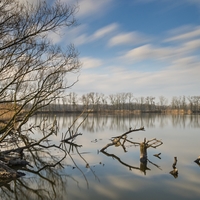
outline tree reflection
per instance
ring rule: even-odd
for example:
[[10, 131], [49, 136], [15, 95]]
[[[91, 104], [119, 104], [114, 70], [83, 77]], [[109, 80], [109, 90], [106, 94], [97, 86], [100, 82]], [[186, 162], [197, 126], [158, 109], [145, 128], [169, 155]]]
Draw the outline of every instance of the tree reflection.
[[[130, 124], [135, 124], [135, 127], [139, 127], [144, 126], [148, 128], [157, 127], [165, 127], [169, 122], [170, 121], [172, 122], [172, 126], [175, 127], [180, 126], [184, 128], [185, 127], [198, 128], [200, 127], [200, 115], [179, 115], [155, 114], [151, 114], [148, 113], [144, 114], [137, 114], [133, 115], [129, 114], [125, 115], [105, 115], [93, 114], [89, 114], [87, 118], [82, 125], [82, 130], [85, 131], [93, 133], [104, 131], [107, 127], [111, 130], [120, 130], [118, 131], [128, 130], [130, 126]], [[59, 120], [58, 121], [61, 128], [69, 127], [77, 117], [78, 116], [74, 114], [67, 116], [67, 117], [61, 114], [57, 116]], [[78, 120], [81, 120], [85, 117], [83, 116]], [[79, 121], [76, 122], [79, 123]]]
[[[41, 151], [41, 148], [36, 149], [32, 150], [29, 149], [25, 152], [30, 161], [32, 157], [31, 163], [37, 164], [33, 168], [27, 167], [20, 167], [16, 170], [21, 170], [27, 175], [17, 179], [0, 180], [0, 186], [1, 190], [0, 195], [0, 199], [21, 199], [25, 200], [36, 199], [62, 199], [63, 195], [67, 195], [67, 188], [66, 186], [69, 180], [75, 182], [75, 183], [79, 189], [79, 183], [76, 179], [71, 176], [66, 174], [66, 172], [62, 173], [62, 169], [63, 171], [65, 166], [64, 167], [60, 161], [63, 157], [63, 155], [58, 154], [62, 157], [58, 159], [58, 155], [52, 155], [52, 151], [49, 153], [48, 149]], [[73, 158], [70, 152], [68, 150], [68, 155], [73, 161], [76, 168], [81, 171], [86, 181], [87, 187], [89, 187], [89, 184], [85, 175], [76, 163]], [[64, 144], [68, 149], [72, 149], [73, 144]], [[79, 152], [77, 147], [76, 144], [73, 148]], [[86, 161], [80, 153], [79, 154], [86, 163]], [[95, 174], [94, 172], [95, 177], [98, 178]]]
[[[63, 195], [67, 195], [66, 187], [68, 179], [74, 182], [79, 188], [79, 182], [71, 176], [67, 175], [65, 170], [66, 168], [64, 160], [67, 158], [71, 158], [76, 168], [81, 172], [85, 179], [87, 185], [89, 188], [89, 185], [86, 177], [79, 166], [75, 162], [71, 153], [75, 150], [78, 156], [86, 163], [88, 163], [80, 153], [78, 149], [81, 145], [76, 144], [75, 140], [77, 136], [81, 135], [78, 130], [81, 124], [73, 131], [72, 130], [73, 123], [68, 129], [57, 144], [52, 140], [50, 136], [57, 135], [58, 127], [55, 119], [52, 126], [49, 127], [46, 123], [47, 121], [45, 120], [38, 125], [32, 125], [26, 130], [33, 132], [37, 129], [37, 133], [43, 138], [37, 139], [30, 138], [30, 135], [26, 132], [28, 134], [23, 133], [23, 129], [17, 140], [7, 141], [7, 150], [1, 151], [0, 155], [0, 159], [4, 164], [8, 164], [11, 169], [17, 172], [22, 172], [26, 174], [24, 177], [8, 179], [0, 179], [0, 186], [1, 190], [0, 195], [0, 199], [30, 199], [62, 199]], [[15, 157], [8, 161], [12, 161], [12, 166], [10, 162], [5, 163], [6, 160], [11, 153], [17, 153], [20, 152], [20, 158], [17, 158], [20, 164], [14, 165], [16, 157]], [[26, 161], [26, 165], [22, 164], [22, 160]], [[95, 177], [97, 178], [94, 172]]]
[[[33, 162], [37, 163], [37, 167], [36, 165], [33, 170], [28, 167], [18, 168], [18, 170], [24, 170], [22, 171], [26, 173], [26, 176], [18, 179], [13, 180], [9, 180], [12, 182], [7, 182], [1, 183], [1, 194], [0, 192], [1, 199], [14, 199], [12, 198], [19, 199], [56, 199], [57, 193], [59, 191], [59, 187], [62, 187], [66, 181], [64, 177], [60, 176], [58, 168], [60, 166], [54, 167], [52, 166], [57, 164], [47, 164], [46, 158], [47, 159], [49, 159], [49, 152], [44, 152], [44, 150], [41, 154], [41, 149], [37, 149], [31, 150], [29, 148], [29, 153], [33, 155], [32, 158], [32, 162]], [[28, 155], [30, 159], [30, 157], [32, 155]]]

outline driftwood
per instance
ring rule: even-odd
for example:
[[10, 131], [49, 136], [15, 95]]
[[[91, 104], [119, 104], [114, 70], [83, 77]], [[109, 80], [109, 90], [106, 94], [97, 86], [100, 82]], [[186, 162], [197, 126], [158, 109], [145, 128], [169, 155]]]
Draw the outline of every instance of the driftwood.
[[19, 168], [26, 167], [26, 165], [28, 165], [32, 167], [27, 161], [23, 159], [23, 149], [20, 148], [9, 150], [1, 152], [0, 153], [0, 178], [7, 179], [14, 179], [19, 177], [25, 175], [24, 173], [16, 171], [17, 170], [10, 168], [14, 166], [16, 166], [21, 167]]
[[0, 162], [0, 178], [8, 179], [12, 179], [10, 178], [14, 179], [22, 176], [25, 175], [24, 173], [20, 172], [18, 172], [15, 170], [6, 165], [4, 162]]

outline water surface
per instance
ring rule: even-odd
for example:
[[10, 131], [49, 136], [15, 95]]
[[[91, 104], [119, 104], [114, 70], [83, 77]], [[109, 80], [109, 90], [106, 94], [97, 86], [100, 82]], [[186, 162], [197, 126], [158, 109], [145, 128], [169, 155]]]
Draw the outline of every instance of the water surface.
[[[32, 173], [26, 173], [26, 176], [20, 179], [24, 183], [29, 185], [36, 191], [42, 190], [41, 196], [39, 196], [25, 187], [21, 189], [27, 198], [32, 199], [124, 199], [199, 199], [200, 195], [200, 168], [194, 161], [200, 154], [199, 142], [200, 140], [200, 120], [199, 115], [146, 115], [120, 116], [89, 115], [80, 128], [79, 126], [78, 132], [84, 134], [79, 136], [75, 140], [76, 144], [82, 145], [82, 147], [73, 149], [66, 145], [66, 148], [70, 151], [71, 159], [69, 154], [62, 163], [63, 165], [55, 169], [42, 171], [42, 176]], [[125, 145], [127, 152], [121, 147], [110, 146], [106, 151], [108, 155], [101, 153], [100, 149], [111, 142], [111, 137], [120, 135], [129, 130], [130, 126], [133, 129], [145, 126], [145, 131], [131, 132], [127, 138], [135, 142], [142, 142], [145, 138], [148, 140], [155, 138], [162, 140], [163, 144], [156, 148], [148, 148], [148, 161], [145, 170], [140, 161], [140, 150], [139, 146], [128, 143]], [[66, 132], [76, 118], [74, 115], [60, 115], [56, 117], [59, 124], [59, 134], [51, 137], [52, 141], [59, 143], [61, 138], [61, 134]], [[174, 157], [178, 157], [176, 167], [178, 171], [178, 175], [174, 176], [170, 173], [173, 169]], [[31, 119], [31, 124], [40, 121], [40, 117], [36, 116]], [[74, 131], [83, 118], [81, 116], [74, 125]], [[52, 153], [59, 157], [59, 152]], [[160, 153], [160, 158], [153, 155]], [[17, 186], [11, 185], [14, 189]], [[48, 180], [44, 180], [46, 176]], [[111, 154], [115, 156], [108, 156]]]

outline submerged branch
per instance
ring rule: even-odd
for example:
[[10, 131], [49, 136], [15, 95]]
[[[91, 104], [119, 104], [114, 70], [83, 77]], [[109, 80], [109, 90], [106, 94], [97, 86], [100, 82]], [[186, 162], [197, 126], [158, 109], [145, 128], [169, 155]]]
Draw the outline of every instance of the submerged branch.
[[78, 136], [83, 134], [79, 133], [74, 135], [73, 135], [66, 139], [61, 140], [61, 142], [69, 142], [69, 140], [71, 140], [72, 138], [72, 140], [76, 138]]
[[111, 137], [114, 138], [121, 138], [126, 135], [132, 132], [140, 131], [142, 131], [140, 130], [145, 131], [144, 127], [140, 127], [142, 128], [135, 129], [131, 129], [128, 131], [119, 136]]

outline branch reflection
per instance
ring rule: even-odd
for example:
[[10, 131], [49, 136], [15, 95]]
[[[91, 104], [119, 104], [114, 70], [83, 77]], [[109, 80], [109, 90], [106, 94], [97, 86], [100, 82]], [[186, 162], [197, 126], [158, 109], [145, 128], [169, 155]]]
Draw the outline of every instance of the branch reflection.
[[[66, 158], [70, 158], [74, 164], [76, 169], [80, 171], [84, 177], [88, 188], [89, 186], [87, 179], [85, 175], [74, 159], [71, 153], [75, 150], [78, 156], [86, 163], [88, 163], [79, 152], [80, 145], [76, 144], [75, 139], [76, 137], [81, 135], [78, 131], [79, 125], [75, 131], [71, 131], [71, 126], [63, 136], [58, 144], [50, 140], [50, 136], [54, 134], [57, 136], [58, 127], [56, 122], [50, 127], [44, 124], [47, 122], [44, 119], [44, 123], [40, 122], [40, 125], [36, 125], [29, 127], [28, 131], [32, 132], [37, 127], [38, 134], [41, 131], [40, 135], [42, 138], [36, 140], [31, 138], [29, 132], [17, 134], [18, 138], [19, 139], [10, 141], [5, 141], [7, 145], [2, 144], [8, 149], [0, 152], [0, 162], [9, 169], [8, 174], [12, 170], [17, 173], [22, 173], [26, 175], [19, 178], [17, 176], [14, 178], [0, 178], [0, 199], [21, 199], [25, 200], [34, 199], [62, 199], [67, 193], [67, 184], [69, 179], [76, 184], [79, 189], [79, 182], [72, 176], [67, 174]], [[0, 171], [0, 175], [6, 172], [1, 166]], [[95, 177], [98, 178], [95, 174], [91, 169]]]

